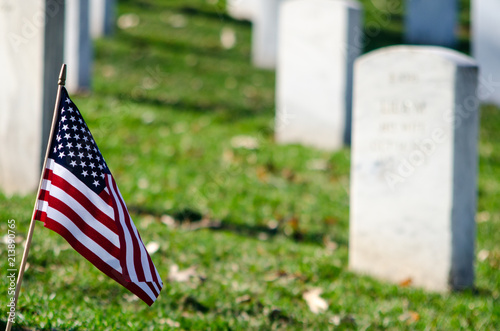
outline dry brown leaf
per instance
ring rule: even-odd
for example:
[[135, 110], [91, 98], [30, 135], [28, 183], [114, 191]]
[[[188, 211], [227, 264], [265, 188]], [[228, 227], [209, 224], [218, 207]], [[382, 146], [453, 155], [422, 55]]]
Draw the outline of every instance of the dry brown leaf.
[[265, 182], [267, 182], [268, 175], [268, 171], [265, 167], [261, 166], [258, 166], [256, 170], [257, 177], [260, 181]]
[[158, 320], [158, 324], [163, 325], [167, 325], [174, 328], [178, 328], [180, 327], [180, 323], [175, 321], [168, 318], [162, 318]]
[[328, 304], [324, 299], [320, 297], [321, 293], [322, 293], [322, 289], [318, 288], [315, 288], [310, 290], [303, 293], [303, 298], [306, 302], [308, 305], [310, 310], [315, 314], [317, 314], [323, 312], [327, 310], [329, 305]]
[[199, 277], [199, 276], [196, 272], [196, 267], [192, 266], [188, 268], [180, 271], [178, 265], [174, 264], [170, 267], [168, 278], [169, 281], [180, 282], [186, 282], [190, 280], [190, 278], [195, 277]]
[[251, 301], [252, 299], [250, 295], [244, 295], [235, 299], [236, 303], [240, 304], [241, 303], [246, 303]]
[[176, 222], [174, 218], [172, 216], [165, 214], [161, 216], [161, 222], [169, 227], [174, 227], [176, 226]]
[[420, 316], [417, 312], [413, 311], [409, 311], [399, 316], [399, 320], [401, 321], [405, 321], [408, 325], [409, 324], [419, 321], [417, 320], [420, 320]]
[[412, 285], [412, 279], [410, 278], [408, 278], [404, 280], [399, 283], [399, 286], [402, 287], [408, 287]]
[[281, 173], [282, 177], [289, 181], [293, 181], [295, 178], [295, 174], [293, 170], [286, 168], [284, 168]]
[[328, 161], [323, 159], [314, 159], [308, 161], [306, 167], [310, 170], [315, 170], [322, 171], [327, 170], [328, 166]]
[[187, 222], [183, 227], [190, 230], [196, 230], [206, 228], [220, 228], [222, 224], [223, 223], [219, 220], [213, 220], [206, 216], [205, 216], [198, 222]]
[[299, 231], [299, 224], [300, 222], [298, 218], [294, 216], [288, 222], [291, 227], [294, 231], [295, 232]]
[[490, 252], [488, 250], [482, 249], [484, 250], [480, 250], [477, 255], [477, 258], [480, 262], [484, 262], [487, 258], [488, 259]]
[[231, 140], [231, 146], [234, 148], [240, 148], [244, 149], [253, 150], [258, 149], [259, 145], [257, 138], [250, 136], [241, 135], [237, 136], [234, 136]]
[[146, 249], [149, 254], [151, 255], [158, 251], [160, 247], [160, 245], [156, 242], [152, 241], [146, 245]]
[[324, 237], [323, 235], [323, 244], [324, 244], [326, 249], [330, 252], [332, 252], [336, 250], [338, 248], [338, 244], [336, 242], [332, 241], [331, 241], [330, 237], [325, 235]]
[[476, 222], [479, 223], [488, 222], [490, 220], [491, 216], [491, 215], [488, 211], [484, 211], [476, 214]]
[[232, 28], [224, 27], [221, 32], [220, 38], [221, 44], [225, 49], [230, 49], [234, 47], [236, 43], [236, 36], [235, 32]]

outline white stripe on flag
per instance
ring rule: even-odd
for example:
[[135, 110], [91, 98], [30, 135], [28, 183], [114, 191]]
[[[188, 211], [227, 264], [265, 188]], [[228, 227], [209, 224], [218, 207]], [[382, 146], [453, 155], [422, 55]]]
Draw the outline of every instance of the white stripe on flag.
[[134, 251], [133, 246], [132, 239], [128, 230], [126, 224], [124, 224], [124, 213], [129, 211], [124, 209], [117, 197], [113, 186], [114, 182], [112, 176], [108, 175], [108, 182], [113, 185], [107, 185], [115, 202], [118, 213], [118, 220], [115, 219], [115, 222], [119, 222], [124, 233], [125, 241], [125, 247], [120, 247], [121, 250], [125, 250], [125, 256], [126, 260], [125, 262], [127, 267], [128, 275], [131, 281], [135, 282], [139, 282], [138, 278], [136, 273], [134, 260], [133, 256]]
[[[151, 290], [147, 283], [145, 282], [134, 282], [137, 286], [141, 288], [153, 301], [155, 301], [157, 297], [156, 296]], [[156, 292], [159, 293], [159, 291]]]
[[[140, 251], [142, 268], [143, 268], [145, 280], [153, 282], [153, 277], [151, 272], [149, 263], [148, 254], [141, 239], [140, 238], [137, 230], [131, 218], [130, 217], [131, 222], [131, 226], [133, 230], [134, 234], [134, 235], [137, 239]], [[125, 203], [122, 198], [120, 193], [118, 192], [120, 194], [119, 197], [122, 201], [124, 205]]]
[[55, 185], [53, 184], [49, 195], [58, 199], [67, 205], [71, 209], [80, 216], [83, 221], [90, 227], [94, 228], [94, 229], [105, 237], [118, 248], [120, 249], [119, 236], [111, 230], [106, 226], [97, 220], [95, 218], [89, 211], [70, 195]]
[[74, 187], [84, 195], [99, 209], [110, 218], [114, 220], [114, 211], [112, 207], [108, 204], [97, 194], [89, 188], [82, 182], [72, 173], [65, 168], [61, 166], [54, 162], [53, 173], [62, 178]]
[[45, 190], [47, 191], [49, 190], [51, 185], [51, 181], [46, 179], [43, 179], [42, 181], [41, 190]]
[[37, 210], [41, 211], [42, 212], [46, 212], [48, 207], [48, 202], [42, 200], [38, 200], [37, 203]]
[[47, 211], [47, 217], [53, 220], [58, 223], [69, 231], [75, 238], [79, 242], [99, 257], [100, 259], [121, 274], [122, 270], [119, 260], [114, 257], [98, 244], [84, 233], [69, 219], [65, 215], [61, 213], [57, 210], [50, 206]]

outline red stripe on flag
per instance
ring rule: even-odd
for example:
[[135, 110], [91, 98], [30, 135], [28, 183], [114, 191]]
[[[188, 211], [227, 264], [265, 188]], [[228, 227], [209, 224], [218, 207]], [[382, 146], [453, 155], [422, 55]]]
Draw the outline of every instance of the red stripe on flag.
[[104, 236], [89, 225], [71, 208], [63, 202], [55, 197], [51, 197], [51, 207], [57, 210], [63, 214], [69, 219], [86, 235], [97, 243], [110, 254], [117, 259], [119, 259], [120, 252], [119, 247], [116, 246]]
[[[60, 235], [80, 254], [90, 262], [102, 272], [129, 290], [136, 295], [150, 306], [154, 303], [153, 299], [138, 286], [136, 284], [126, 281], [121, 274], [103, 261], [95, 254], [84, 245], [83, 245], [74, 237], [72, 233], [56, 221], [49, 218], [45, 224], [45, 227], [54, 231]], [[156, 297], [159, 294], [154, 292]]]
[[76, 200], [91, 214], [101, 223], [109, 229], [115, 233], [117, 233], [117, 229], [116, 224], [113, 219], [104, 213], [91, 201], [79, 190], [72, 185], [63, 178], [57, 175], [58, 174], [53, 174], [52, 179], [52, 185], [60, 188]]
[[[140, 258], [137, 254], [139, 248], [134, 235], [129, 230], [129, 226], [126, 222], [126, 220], [130, 220], [127, 209], [122, 200], [116, 184], [112, 177], [108, 175], [106, 179], [107, 186], [111, 189], [114, 204], [116, 225], [120, 234], [120, 243], [122, 252], [121, 261], [122, 268], [127, 271], [127, 274], [130, 279], [134, 278], [140, 281], [146, 281], [142, 268], [142, 264]], [[130, 257], [133, 261], [133, 270], [128, 270], [129, 268]], [[131, 277], [131, 271], [133, 271], [135, 277]]]

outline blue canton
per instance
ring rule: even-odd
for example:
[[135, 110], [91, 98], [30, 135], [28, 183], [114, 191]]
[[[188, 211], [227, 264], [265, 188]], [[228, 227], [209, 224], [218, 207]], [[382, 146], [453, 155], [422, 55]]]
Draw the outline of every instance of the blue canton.
[[65, 88], [62, 88], [57, 122], [51, 146], [49, 157], [57, 163], [70, 171], [88, 187], [98, 194], [105, 188], [105, 174], [110, 174], [108, 167], [97, 146], [84, 120], [75, 104], [71, 101]]

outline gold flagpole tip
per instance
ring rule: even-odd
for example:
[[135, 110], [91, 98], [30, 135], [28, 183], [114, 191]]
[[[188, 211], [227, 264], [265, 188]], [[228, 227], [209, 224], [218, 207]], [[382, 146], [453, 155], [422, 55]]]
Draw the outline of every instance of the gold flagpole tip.
[[66, 69], [67, 65], [66, 64], [62, 64], [62, 65], [59, 77], [58, 85], [64, 86], [65, 85], [66, 77]]

